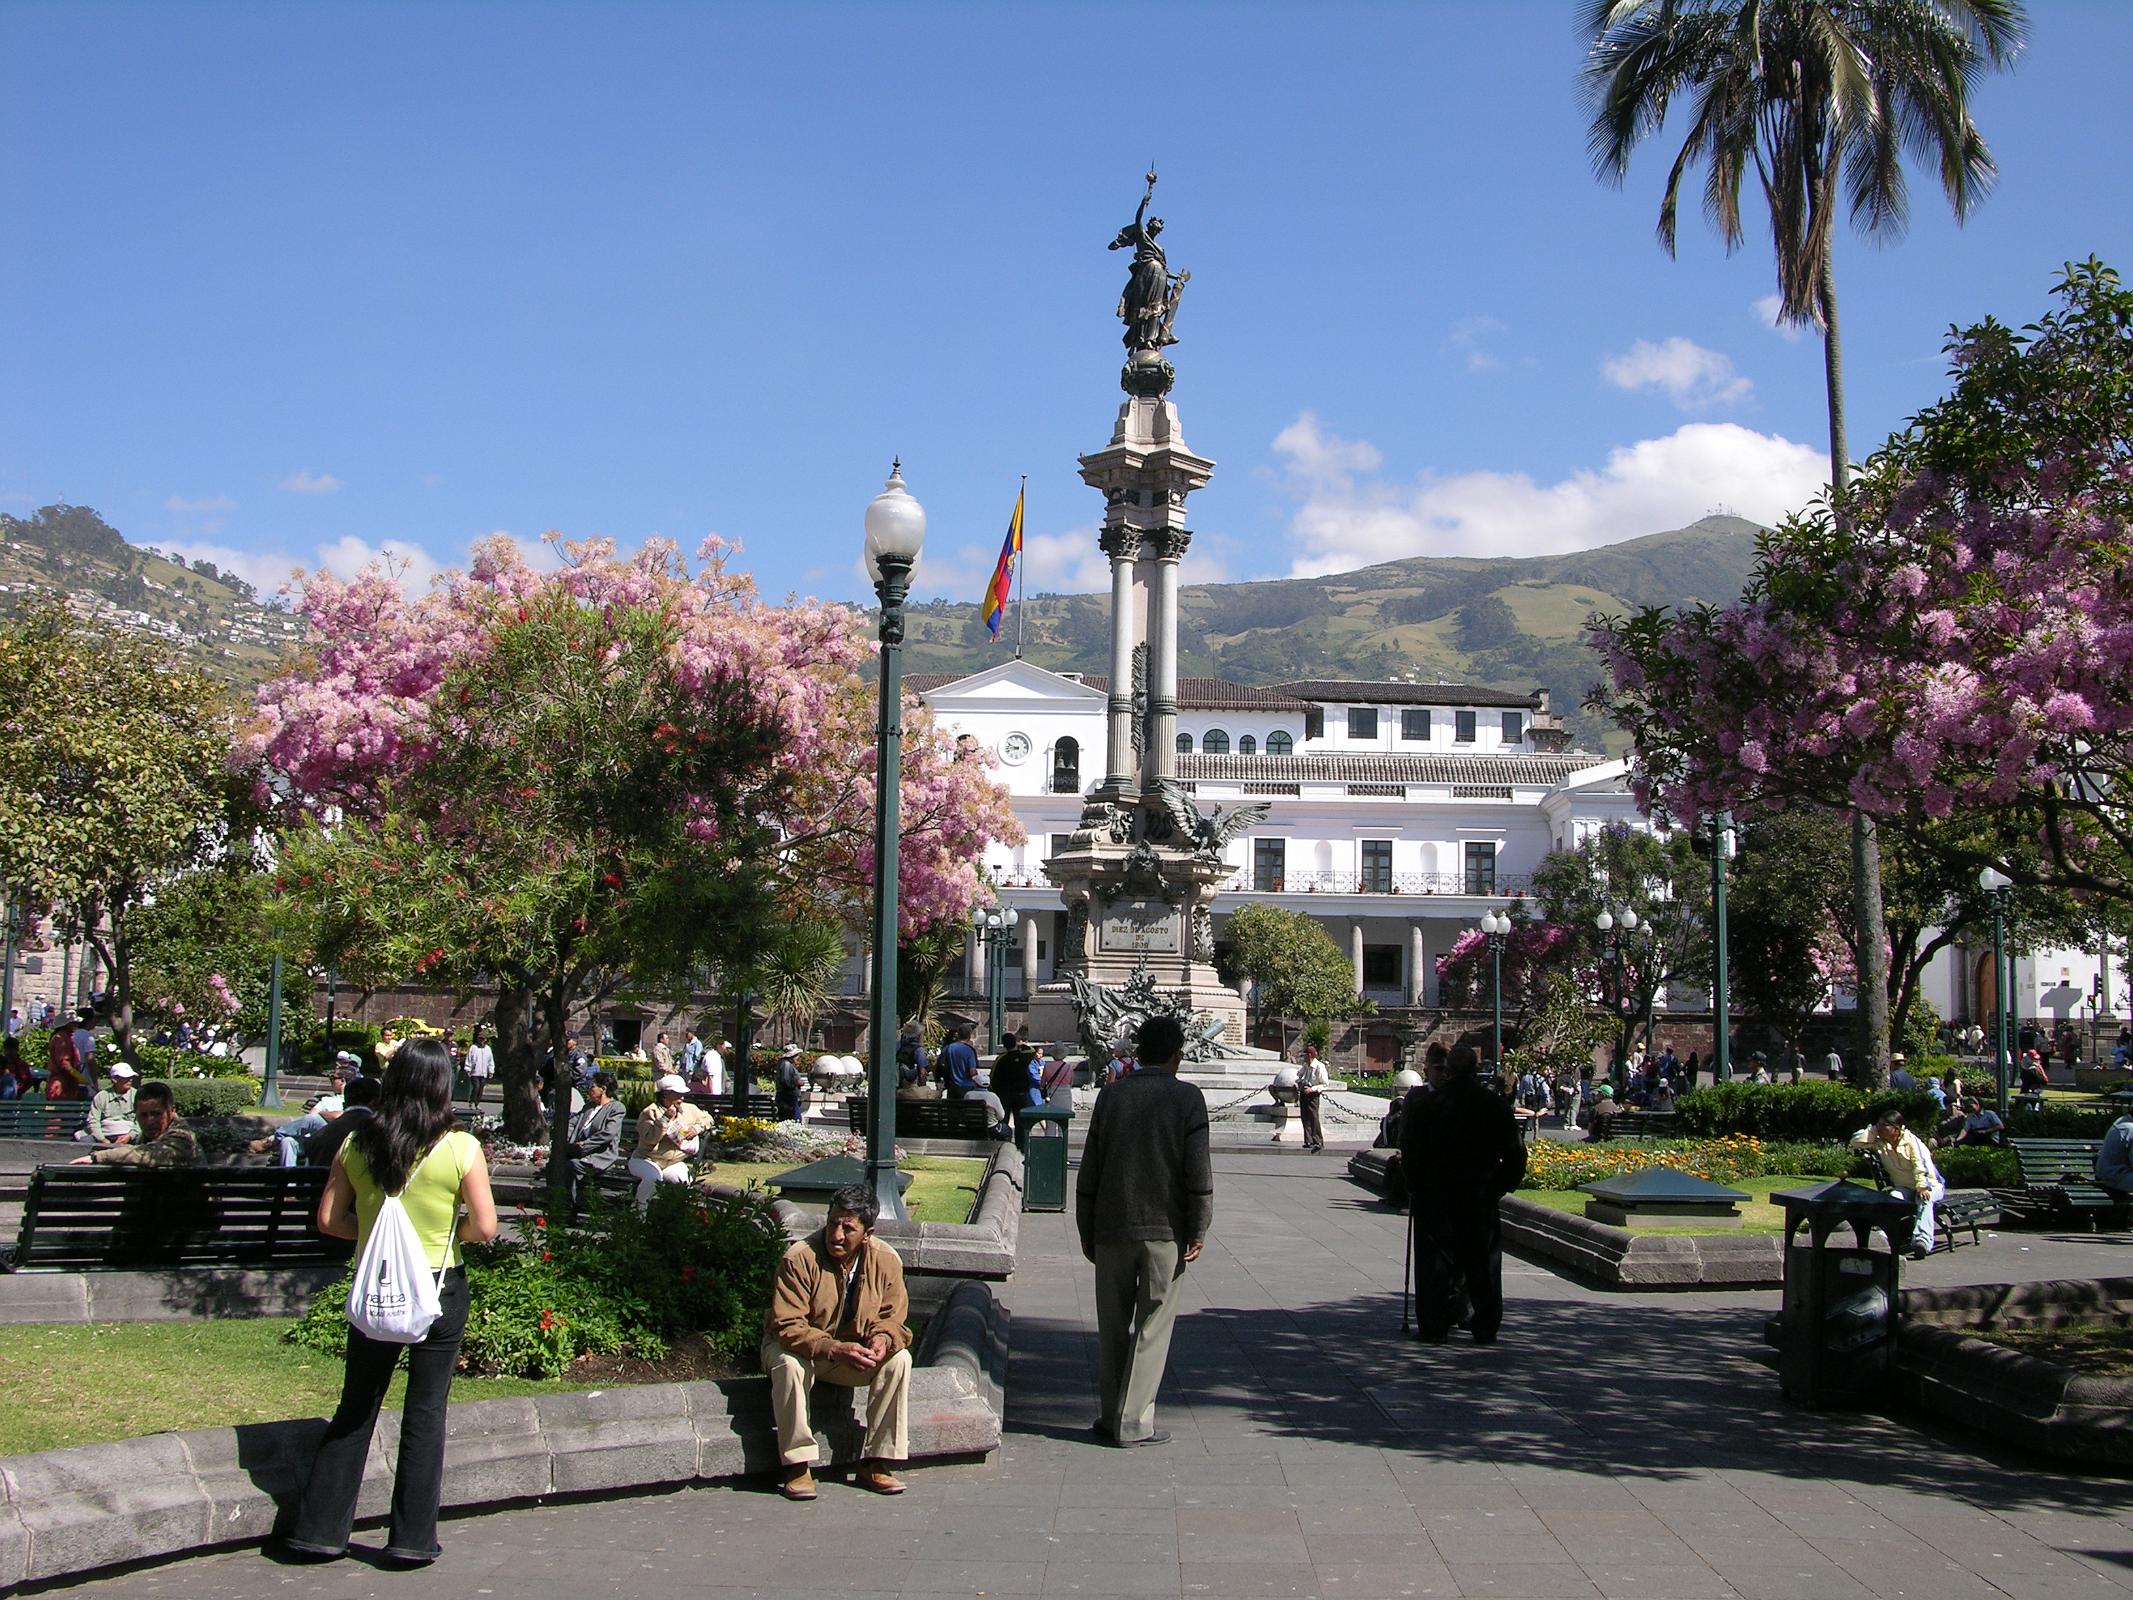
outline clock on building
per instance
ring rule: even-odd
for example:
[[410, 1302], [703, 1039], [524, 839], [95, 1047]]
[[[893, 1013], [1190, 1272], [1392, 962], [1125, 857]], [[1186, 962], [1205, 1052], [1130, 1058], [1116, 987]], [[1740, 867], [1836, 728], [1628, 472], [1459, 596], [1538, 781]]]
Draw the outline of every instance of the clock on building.
[[1028, 735], [1020, 731], [1011, 731], [1003, 738], [999, 748], [1002, 759], [1009, 764], [1018, 765], [1026, 760], [1032, 749], [1032, 742]]

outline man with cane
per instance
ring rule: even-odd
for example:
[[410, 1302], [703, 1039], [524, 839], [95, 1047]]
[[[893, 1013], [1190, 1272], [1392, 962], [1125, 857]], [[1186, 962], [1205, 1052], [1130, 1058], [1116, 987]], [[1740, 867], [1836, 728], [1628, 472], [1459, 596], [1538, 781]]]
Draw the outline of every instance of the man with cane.
[[1510, 1106], [1478, 1075], [1479, 1057], [1470, 1046], [1460, 1045], [1440, 1064], [1433, 1051], [1425, 1069], [1427, 1089], [1412, 1092], [1401, 1120], [1402, 1166], [1410, 1197], [1410, 1262], [1414, 1279], [1414, 1337], [1429, 1343], [1443, 1343], [1455, 1323], [1469, 1327], [1477, 1344], [1494, 1343], [1502, 1319], [1501, 1246], [1498, 1201], [1523, 1179], [1527, 1156]]

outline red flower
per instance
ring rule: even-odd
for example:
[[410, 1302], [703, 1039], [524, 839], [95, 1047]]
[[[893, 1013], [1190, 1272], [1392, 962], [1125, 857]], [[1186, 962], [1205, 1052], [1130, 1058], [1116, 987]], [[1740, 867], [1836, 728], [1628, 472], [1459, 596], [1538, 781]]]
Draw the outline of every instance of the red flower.
[[541, 1260], [545, 1263], [553, 1262], [553, 1253], [544, 1249], [541, 1254]]
[[693, 1283], [696, 1273], [694, 1265], [684, 1264], [680, 1269], [680, 1277], [683, 1284]]
[[552, 1331], [555, 1325], [555, 1315], [552, 1308], [544, 1308], [540, 1318], [539, 1325], [542, 1332]]
[[543, 1216], [536, 1216], [534, 1219], [534, 1224], [537, 1228], [544, 1229], [548, 1226], [547, 1219]]

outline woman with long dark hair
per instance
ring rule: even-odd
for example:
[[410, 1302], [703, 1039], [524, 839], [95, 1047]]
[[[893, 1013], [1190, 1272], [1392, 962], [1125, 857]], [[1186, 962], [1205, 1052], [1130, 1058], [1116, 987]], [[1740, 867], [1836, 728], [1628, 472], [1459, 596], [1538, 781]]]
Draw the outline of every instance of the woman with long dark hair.
[[449, 1049], [440, 1037], [407, 1039], [390, 1057], [373, 1114], [338, 1151], [320, 1205], [316, 1225], [328, 1236], [358, 1240], [359, 1254], [387, 1194], [399, 1195], [433, 1271], [441, 1271], [441, 1313], [421, 1341], [408, 1345], [375, 1340], [350, 1327], [342, 1396], [322, 1441], [285, 1544], [293, 1553], [321, 1560], [345, 1555], [375, 1419], [404, 1347], [409, 1370], [385, 1557], [409, 1565], [427, 1564], [440, 1554], [436, 1533], [443, 1467], [447, 1400], [468, 1312], [467, 1281], [458, 1248], [460, 1241], [487, 1242], [498, 1230], [486, 1161], [479, 1143], [457, 1127], [452, 1106], [453, 1071]]

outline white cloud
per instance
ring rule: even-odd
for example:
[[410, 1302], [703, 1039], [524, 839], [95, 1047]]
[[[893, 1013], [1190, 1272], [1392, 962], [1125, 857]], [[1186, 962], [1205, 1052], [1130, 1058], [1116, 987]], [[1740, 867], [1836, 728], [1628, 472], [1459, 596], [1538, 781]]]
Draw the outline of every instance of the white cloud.
[[1665, 393], [1679, 409], [1694, 411], [1739, 401], [1752, 391], [1751, 381], [1737, 373], [1728, 357], [1677, 335], [1656, 343], [1639, 339], [1625, 354], [1608, 357], [1601, 366], [1607, 382], [1630, 392], [1657, 390]]
[[427, 590], [431, 580], [446, 567], [422, 547], [406, 540], [389, 538], [375, 545], [354, 535], [348, 535], [317, 547], [317, 565], [345, 580], [375, 565], [394, 573], [403, 592], [417, 595]]
[[297, 558], [282, 552], [247, 551], [212, 542], [167, 542], [164, 547], [173, 558], [188, 564], [200, 560], [208, 561], [221, 571], [234, 574], [251, 584], [262, 600], [270, 600], [303, 564]]
[[1445, 350], [1461, 360], [1468, 371], [1480, 373], [1499, 369], [1504, 361], [1488, 347], [1489, 342], [1509, 331], [1508, 326], [1493, 316], [1481, 315], [1464, 319], [1454, 324], [1445, 341]]
[[1382, 453], [1368, 441], [1347, 441], [1325, 432], [1314, 413], [1306, 411], [1272, 440], [1272, 447], [1283, 459], [1287, 470], [1312, 481], [1342, 480], [1356, 473], [1374, 472], [1383, 465]]
[[343, 486], [341, 480], [330, 473], [312, 471], [307, 468], [294, 472], [280, 482], [279, 487], [286, 492], [307, 495], [330, 495], [338, 492]]
[[1722, 504], [1758, 521], [1773, 522], [1810, 501], [1827, 480], [1826, 456], [1812, 447], [1729, 423], [1693, 423], [1660, 438], [1639, 441], [1611, 451], [1603, 465], [1545, 485], [1519, 472], [1426, 473], [1410, 485], [1312, 474], [1310, 463], [1325, 456], [1325, 439], [1290, 462], [1291, 485], [1300, 502], [1290, 527], [1297, 547], [1289, 576], [1315, 576], [1413, 556], [1528, 556], [1588, 548], [1687, 525]]
[[1808, 329], [1805, 325], [1781, 321], [1779, 316], [1781, 297], [1774, 292], [1752, 302], [1751, 314], [1759, 325], [1777, 333], [1788, 341], [1797, 342], [1806, 336]]
[[226, 495], [217, 495], [195, 499], [173, 494], [165, 500], [165, 510], [182, 515], [210, 515], [232, 511], [238, 508], [238, 501]]

